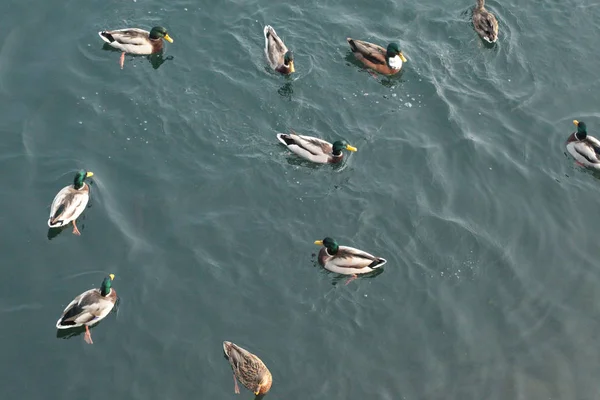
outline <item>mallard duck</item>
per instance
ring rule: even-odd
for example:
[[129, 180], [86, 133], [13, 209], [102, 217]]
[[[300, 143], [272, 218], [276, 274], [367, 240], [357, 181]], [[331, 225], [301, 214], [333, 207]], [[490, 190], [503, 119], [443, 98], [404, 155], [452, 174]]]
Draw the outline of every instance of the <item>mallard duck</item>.
[[324, 246], [320, 251], [318, 256], [318, 260], [321, 265], [328, 270], [340, 274], [353, 276], [345, 283], [347, 284], [356, 279], [358, 274], [370, 273], [386, 264], [386, 260], [380, 257], [377, 257], [358, 249], [345, 246], [339, 246], [335, 239], [327, 237], [322, 240], [315, 241], [314, 244]]
[[173, 39], [168, 35], [167, 30], [163, 27], [158, 26], [153, 28], [150, 32], [136, 28], [130, 28], [99, 32], [99, 36], [107, 43], [111, 46], [122, 51], [120, 62], [121, 69], [123, 69], [125, 56], [126, 53], [137, 55], [148, 55], [160, 52], [163, 47], [163, 38], [168, 42], [173, 43]]
[[100, 289], [91, 289], [84, 292], [71, 301], [65, 309], [56, 324], [56, 329], [69, 329], [79, 327], [84, 325], [86, 332], [84, 338], [87, 343], [93, 344], [89, 327], [97, 323], [106, 317], [113, 308], [117, 300], [117, 293], [112, 287], [111, 281], [115, 278], [114, 274], [111, 274], [104, 278]]
[[475, 29], [480, 36], [485, 40], [490, 43], [495, 43], [498, 38], [498, 24], [497, 20], [493, 14], [486, 10], [484, 6], [485, 0], [477, 0], [477, 3], [473, 10], [473, 24]]
[[298, 135], [292, 130], [290, 134], [285, 134], [281, 133], [277, 134], [278, 140], [289, 149], [296, 154], [306, 159], [316, 163], [329, 164], [339, 163], [343, 158], [342, 148], [354, 152], [358, 149], [341, 140], [335, 141], [333, 144], [318, 138], [310, 136]]
[[88, 184], [84, 182], [85, 179], [93, 176], [92, 172], [81, 170], [75, 175], [73, 184], [65, 187], [59, 191], [52, 202], [48, 224], [49, 228], [57, 228], [65, 226], [72, 222], [73, 224], [73, 235], [81, 235], [76, 225], [76, 220], [85, 209], [89, 200], [89, 188]]
[[273, 28], [269, 25], [264, 27], [265, 45], [265, 53], [268, 61], [271, 68], [285, 75], [288, 75], [295, 72], [293, 53], [289, 50], [278, 36]]
[[577, 127], [577, 131], [571, 134], [568, 138], [566, 144], [567, 151], [571, 154], [580, 165], [591, 168], [600, 169], [600, 141], [594, 137], [587, 134], [586, 123], [575, 120], [573, 122]]
[[393, 75], [397, 73], [401, 70], [403, 63], [407, 61], [397, 43], [391, 43], [387, 45], [387, 50], [378, 45], [364, 41], [347, 38], [347, 40], [355, 57], [367, 67], [379, 73], [386, 75]]
[[223, 346], [224, 352], [232, 368], [235, 387], [234, 388], [236, 394], [240, 393], [237, 381], [238, 380], [249, 390], [250, 390], [256, 395], [264, 395], [270, 390], [272, 383], [272, 376], [270, 372], [263, 362], [255, 355], [231, 342], [224, 341]]

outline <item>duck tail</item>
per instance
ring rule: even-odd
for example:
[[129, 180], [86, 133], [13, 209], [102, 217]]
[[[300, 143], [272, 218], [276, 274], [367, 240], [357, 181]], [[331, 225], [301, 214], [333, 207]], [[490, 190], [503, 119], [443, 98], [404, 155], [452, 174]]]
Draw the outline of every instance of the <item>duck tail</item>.
[[53, 217], [48, 220], [48, 226], [51, 228], [55, 228], [60, 227], [64, 225], [64, 221], [56, 217]]
[[274, 30], [271, 25], [266, 25], [264, 28], [264, 33], [265, 39], [268, 39], [269, 36], [272, 31], [274, 32]]
[[351, 48], [351, 49], [353, 52], [356, 51], [357, 48], [355, 43], [353, 39], [351, 38], [347, 38], [347, 41]]
[[73, 327], [67, 324], [64, 324], [64, 316], [62, 316], [56, 323], [56, 328], [59, 329], [67, 329]]
[[223, 343], [223, 349], [225, 354], [228, 355], [230, 346], [231, 346], [231, 342], [225, 341]]
[[375, 269], [379, 268], [386, 264], [387, 262], [387, 260], [383, 258], [378, 258], [378, 259], [372, 262], [369, 266], [370, 268]]
[[274, 29], [269, 25], [266, 25], [263, 31], [265, 39], [265, 52], [268, 52], [269, 46], [269, 35], [270, 37], [272, 30], [274, 33]]
[[64, 204], [61, 204], [57, 209], [55, 213], [49, 218], [48, 223], [49, 227], [54, 227], [59, 223], [61, 224], [57, 226], [62, 226], [64, 221], [60, 220], [60, 217], [65, 208]]
[[277, 136], [278, 139], [283, 145], [288, 146], [294, 144], [296, 144], [295, 143], [294, 139], [289, 136], [288, 134], [278, 133]]
[[103, 39], [102, 40], [108, 43], [111, 43], [115, 41], [115, 40], [111, 34], [106, 31], [100, 31], [102, 32], [98, 32], [99, 36]]

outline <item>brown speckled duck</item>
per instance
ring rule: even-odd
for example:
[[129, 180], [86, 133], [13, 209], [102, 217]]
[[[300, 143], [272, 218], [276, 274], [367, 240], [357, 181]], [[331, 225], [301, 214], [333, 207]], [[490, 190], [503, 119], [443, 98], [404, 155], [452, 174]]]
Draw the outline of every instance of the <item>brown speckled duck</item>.
[[498, 38], [498, 24], [497, 20], [493, 14], [486, 10], [484, 6], [486, 0], [477, 0], [477, 3], [473, 10], [473, 22], [474, 28], [481, 37], [489, 43], [495, 43]]
[[347, 284], [356, 279], [358, 274], [370, 273], [386, 264], [387, 261], [383, 258], [374, 256], [371, 254], [355, 248], [346, 246], [339, 246], [335, 240], [329, 237], [327, 237], [322, 240], [318, 240], [314, 242], [317, 245], [323, 246], [320, 251], [318, 257], [319, 262], [325, 269], [340, 274], [353, 276], [345, 283]]
[[568, 138], [566, 144], [567, 151], [574, 157], [578, 164], [586, 167], [600, 170], [600, 141], [594, 137], [587, 134], [586, 123], [575, 120], [573, 122], [577, 127], [577, 131], [571, 134]]
[[224, 352], [229, 361], [233, 371], [235, 388], [234, 389], [236, 394], [240, 393], [237, 381], [239, 380], [247, 389], [252, 391], [256, 396], [266, 394], [270, 389], [272, 385], [272, 376], [270, 372], [263, 362], [255, 355], [231, 342], [225, 341], [223, 343]]
[[289, 50], [270, 25], [264, 26], [265, 46], [265, 54], [271, 68], [276, 71], [282, 73], [280, 74], [288, 75], [295, 72], [293, 53]]
[[388, 75], [392, 75], [396, 74], [401, 70], [403, 63], [407, 61], [397, 43], [391, 43], [387, 46], [387, 50], [378, 45], [364, 41], [347, 38], [347, 40], [355, 57], [367, 67], [381, 74]]

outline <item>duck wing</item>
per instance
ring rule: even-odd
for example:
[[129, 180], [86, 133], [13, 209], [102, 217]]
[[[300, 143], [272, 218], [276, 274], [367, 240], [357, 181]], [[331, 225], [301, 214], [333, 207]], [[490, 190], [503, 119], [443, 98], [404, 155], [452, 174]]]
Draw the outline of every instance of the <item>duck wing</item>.
[[373, 269], [383, 266], [387, 261], [383, 258], [374, 256], [371, 254], [358, 249], [346, 246], [339, 246], [338, 251], [334, 257], [330, 261], [340, 268], [363, 268], [367, 267]]
[[352, 51], [359, 60], [365, 59], [370, 62], [374, 64], [378, 64], [385, 65], [387, 64], [385, 54], [386, 56], [386, 50], [382, 47], [372, 43], [364, 41], [359, 40], [355, 40], [351, 38], [346, 38], [350, 46]]
[[475, 26], [476, 30], [479, 30], [489, 37], [495, 37], [498, 28], [498, 24], [496, 19], [493, 14], [492, 14], [486, 10], [480, 11], [479, 10], [474, 12], [473, 17], [473, 23]]
[[310, 136], [299, 135], [292, 131], [290, 134], [278, 134], [277, 136], [280, 142], [288, 147], [292, 151], [298, 155], [314, 162], [323, 163], [327, 163], [331, 153], [332, 155], [333, 149], [332, 144], [324, 140]]
[[130, 28], [126, 29], [99, 32], [100, 37], [111, 46], [125, 52], [133, 54], [150, 54], [161, 49], [162, 47], [162, 40], [154, 41], [149, 38], [149, 32], [138, 28]]
[[64, 187], [55, 197], [52, 203], [48, 224], [49, 227], [59, 227], [67, 224], [78, 217], [84, 211], [89, 199], [89, 189], [76, 190], [71, 184], [70, 186]]
[[143, 45], [147, 43], [149, 39], [149, 32], [141, 29], [135, 28], [126, 28], [128, 29], [123, 29], [99, 32], [100, 37], [106, 42], [111, 44], [115, 42], [126, 45]]
[[95, 319], [102, 317], [105, 312], [107, 307], [111, 307], [112, 303], [101, 296], [99, 289], [91, 289], [78, 296], [66, 307], [56, 325], [57, 328], [70, 328], [88, 324]]
[[583, 157], [589, 162], [593, 164], [597, 164], [600, 163], [600, 143], [596, 140], [595, 144], [589, 137], [582, 141], [573, 143], [573, 148], [579, 155]]
[[596, 138], [592, 136], [588, 136], [586, 139], [586, 141], [591, 148], [593, 149], [596, 156], [600, 156], [600, 141]]
[[305, 149], [315, 155], [324, 154], [329, 154], [333, 152], [332, 144], [322, 139], [310, 136], [298, 135], [293, 131], [288, 135], [282, 134], [285, 139], [286, 144], [294, 144], [299, 146]]
[[264, 26], [265, 46], [265, 53], [271, 67], [275, 69], [284, 64], [284, 57], [288, 49], [283, 42], [278, 36], [275, 31], [274, 28], [269, 25]]

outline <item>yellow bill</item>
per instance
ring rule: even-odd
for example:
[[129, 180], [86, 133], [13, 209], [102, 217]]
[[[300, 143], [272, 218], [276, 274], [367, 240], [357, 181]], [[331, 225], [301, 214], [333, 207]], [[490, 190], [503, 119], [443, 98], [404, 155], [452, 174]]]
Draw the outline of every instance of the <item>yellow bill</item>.
[[93, 172], [87, 172], [86, 174], [86, 178], [92, 177], [94, 175]]
[[165, 34], [164, 39], [171, 43], [173, 43], [173, 39], [167, 34]]
[[313, 243], [316, 245], [323, 245], [323, 241], [322, 240], [318, 240]]
[[579, 125], [579, 121], [577, 120], [573, 120], [573, 122], [577, 127]]
[[402, 61], [403, 62], [407, 62], [407, 60], [401, 51], [400, 53], [399, 51], [398, 55]]
[[110, 279], [113, 280], [114, 280], [115, 276], [114, 274], [109, 274]]
[[348, 151], [356, 152], [357, 150], [357, 148], [350, 145], [347, 145], [346, 148]]
[[292, 60], [290, 63], [290, 73], [294, 73], [295, 71], [294, 63]]
[[257, 396], [258, 396], [260, 392], [260, 390], [258, 390], [253, 393]]

